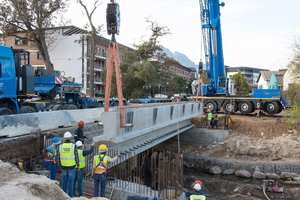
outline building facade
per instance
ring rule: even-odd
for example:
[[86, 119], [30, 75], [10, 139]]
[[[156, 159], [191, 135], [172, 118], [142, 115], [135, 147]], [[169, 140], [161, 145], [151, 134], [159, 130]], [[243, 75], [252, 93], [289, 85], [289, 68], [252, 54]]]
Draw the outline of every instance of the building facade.
[[239, 72], [240, 71], [241, 73], [247, 81], [252, 92], [253, 92], [253, 90], [258, 88], [258, 84], [257, 82], [259, 75], [261, 71], [269, 71], [268, 69], [264, 69], [248, 67], [241, 66], [239, 67], [233, 67], [225, 66], [226, 68], [226, 75], [228, 79], [232, 77], [231, 76]]
[[[283, 89], [283, 78], [286, 72], [286, 69], [281, 69], [278, 71], [263, 71], [260, 73], [257, 82], [258, 80], [258, 89], [270, 89], [274, 88], [274, 85], [276, 81], [277, 83], [277, 88], [275, 89]], [[273, 75], [273, 79], [272, 77]]]
[[[90, 63], [89, 54], [91, 49], [88, 40], [83, 37], [86, 30], [73, 26], [66, 26], [62, 27], [58, 27], [47, 30], [55, 40], [54, 42], [48, 42], [49, 46], [48, 47], [50, 58], [55, 70], [61, 71], [61, 76], [75, 78], [75, 82], [78, 83], [83, 84], [83, 88], [82, 92], [89, 96], [90, 86], [89, 73]], [[101, 36], [97, 36], [95, 44], [94, 74], [94, 94], [104, 94], [105, 90], [103, 82], [101, 79], [101, 73], [106, 67], [106, 62], [108, 50], [108, 46], [111, 41]], [[31, 65], [36, 69], [44, 69], [45, 65], [41, 55], [34, 43], [24, 39], [26, 33], [20, 33], [18, 37], [10, 37], [6, 38], [6, 46], [10, 46], [17, 49], [21, 48], [29, 51], [30, 53]], [[120, 51], [120, 63], [123, 58], [124, 54]], [[134, 49], [121, 45], [132, 52]]]

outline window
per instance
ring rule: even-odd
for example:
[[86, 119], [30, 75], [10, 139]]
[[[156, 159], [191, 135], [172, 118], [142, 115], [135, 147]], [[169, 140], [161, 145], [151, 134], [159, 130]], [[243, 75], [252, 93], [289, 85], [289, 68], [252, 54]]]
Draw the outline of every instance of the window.
[[38, 60], [43, 59], [42, 54], [39, 52], [37, 52], [37, 58]]
[[27, 45], [27, 39], [23, 38], [16, 37], [15, 40], [15, 45]]

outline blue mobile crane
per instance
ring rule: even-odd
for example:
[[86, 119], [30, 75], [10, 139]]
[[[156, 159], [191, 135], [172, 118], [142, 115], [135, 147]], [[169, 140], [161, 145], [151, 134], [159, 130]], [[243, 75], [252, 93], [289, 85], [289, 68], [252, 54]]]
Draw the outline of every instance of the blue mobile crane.
[[60, 71], [50, 70], [38, 70], [34, 71], [34, 69], [30, 64], [30, 52], [20, 49], [14, 49], [4, 46], [0, 46], [0, 115], [6, 115], [37, 112], [55, 110], [67, 110], [91, 108], [95, 108], [101, 106], [96, 99], [89, 99], [81, 93], [82, 85], [71, 81], [65, 80], [61, 76]]
[[[255, 89], [252, 96], [230, 96], [228, 93], [228, 86], [224, 62], [220, 15], [220, 7], [224, 7], [226, 4], [217, 0], [199, 0], [200, 6], [200, 16], [202, 24], [202, 32], [205, 60], [205, 66], [203, 66], [202, 60], [200, 60], [199, 67], [199, 71], [200, 75], [204, 69], [207, 73], [207, 77], [210, 81], [210, 83], [203, 86], [203, 93], [199, 88], [199, 94], [204, 94], [204, 106], [212, 111], [218, 111], [222, 108], [225, 113], [231, 113], [239, 111], [243, 114], [247, 114], [253, 112], [257, 109], [261, 109], [269, 114], [275, 114], [279, 113], [288, 106], [288, 101], [281, 96], [281, 89]], [[195, 97], [188, 97], [191, 99], [195, 99]], [[193, 86], [196, 86], [195, 82]]]

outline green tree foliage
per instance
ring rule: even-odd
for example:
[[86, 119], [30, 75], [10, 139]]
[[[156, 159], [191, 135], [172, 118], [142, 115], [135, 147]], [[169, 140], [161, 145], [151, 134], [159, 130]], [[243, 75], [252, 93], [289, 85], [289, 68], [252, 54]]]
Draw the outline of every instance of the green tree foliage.
[[300, 130], [300, 84], [293, 84], [295, 85], [291, 85], [288, 90], [288, 99], [290, 99], [289, 103], [293, 103], [293, 105], [289, 112], [289, 116], [286, 118], [291, 129], [295, 128], [299, 130]]
[[[45, 29], [53, 27], [58, 23], [62, 23], [65, 21], [63, 15], [66, 11], [68, 4], [69, 0], [2, 0], [0, 4], [0, 28], [3, 33], [5, 37], [10, 36], [17, 36], [35, 43], [38, 49], [42, 56], [46, 66], [46, 69], [51, 70], [53, 68], [48, 51], [48, 45], [54, 42], [56, 38], [50, 32]], [[26, 33], [23, 35], [17, 34], [17, 32], [22, 32]]]
[[294, 84], [290, 84], [287, 93], [287, 97], [290, 102], [294, 104], [292, 108], [290, 110], [290, 114], [287, 118], [288, 123], [290, 128], [296, 128], [300, 131], [300, 37], [294, 39], [293, 49], [293, 53], [292, 58], [289, 64], [288, 63], [288, 68], [291, 72], [290, 74], [292, 75], [291, 79], [293, 80]]
[[207, 76], [207, 72], [206, 71], [202, 71], [201, 75], [203, 84], [210, 84], [210, 82]]
[[236, 96], [237, 95], [248, 95], [249, 93], [249, 89], [250, 91], [249, 85], [244, 77], [241, 73], [240, 70], [238, 73], [233, 75], [232, 77], [231, 75], [231, 79], [235, 81]]

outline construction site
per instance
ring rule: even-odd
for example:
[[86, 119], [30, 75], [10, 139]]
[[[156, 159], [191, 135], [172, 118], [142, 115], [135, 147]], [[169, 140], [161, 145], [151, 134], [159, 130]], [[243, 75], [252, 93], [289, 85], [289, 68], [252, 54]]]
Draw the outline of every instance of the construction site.
[[[152, 199], [156, 197], [160, 199], [186, 199], [182, 189], [176, 185], [177, 181], [188, 190], [193, 190], [192, 185], [195, 180], [201, 180], [203, 184], [202, 189], [208, 199], [217, 199], [222, 200], [233, 199], [267, 199], [262, 189], [256, 187], [263, 185], [263, 179], [273, 179], [280, 188], [284, 188], [282, 192], [266, 191], [266, 195], [271, 199], [300, 199], [299, 182], [300, 165], [298, 160], [300, 153], [299, 145], [300, 139], [298, 130], [289, 130], [285, 120], [284, 114], [274, 116], [262, 115], [262, 120], [255, 120], [256, 114], [245, 116], [237, 115], [230, 115], [231, 123], [225, 126], [225, 115], [220, 114], [220, 120], [217, 129], [207, 129], [206, 115], [202, 114], [192, 118], [191, 122], [196, 126], [191, 130], [184, 132], [140, 153], [135, 153], [139, 145], [128, 151], [113, 150], [114, 142], [105, 142], [109, 148], [108, 156], [120, 155], [117, 163], [109, 164], [107, 175], [108, 179], [106, 194], [107, 199], [147, 198]], [[61, 190], [62, 177], [59, 171], [55, 181], [50, 180], [48, 172], [43, 170], [43, 158], [42, 150], [50, 145], [53, 137], [63, 138], [63, 134], [67, 131], [74, 132], [77, 126], [70, 126], [44, 131], [39, 131], [26, 135], [1, 139], [0, 157], [2, 161], [0, 165], [1, 175], [1, 198], [6, 199], [17, 199], [21, 196], [25, 199], [53, 199], [55, 193], [55, 199], [71, 199], [66, 193]], [[93, 197], [93, 180], [90, 175], [92, 167], [91, 159], [94, 155], [87, 155], [86, 160], [85, 174], [83, 184], [83, 197], [76, 197], [72, 199], [102, 199]], [[87, 123], [84, 128], [85, 140], [84, 149], [89, 149], [94, 137], [101, 136], [104, 128], [98, 123]], [[238, 175], [237, 171], [245, 170], [246, 175]], [[104, 141], [100, 141], [94, 146], [98, 147]], [[97, 147], [93, 152], [97, 155]], [[259, 169], [259, 174], [254, 175]]]
[[[290, 123], [299, 124], [299, 116], [290, 114], [297, 105], [297, 100], [290, 99], [282, 84], [278, 86], [278, 80], [283, 81], [285, 75], [274, 72], [255, 74], [256, 78], [269, 75], [268, 84], [265, 88], [259, 86], [250, 71], [243, 75], [238, 71], [236, 81], [227, 73], [224, 62], [220, 17], [220, 8], [226, 4], [215, 0], [199, 0], [202, 29], [201, 56], [198, 68], [191, 79], [192, 73], [173, 60], [168, 64], [164, 53], [160, 56], [162, 48], [156, 41], [157, 37], [166, 33], [163, 27], [152, 27], [153, 34], [146, 49], [141, 45], [137, 51], [123, 46], [128, 52], [128, 58], [120, 52], [116, 37], [120, 32], [120, 11], [119, 4], [111, 0], [106, 10], [107, 34], [112, 36], [110, 40], [95, 35], [96, 31], [89, 33], [75, 26], [67, 26], [59, 33], [62, 37], [80, 34], [90, 34], [95, 37], [86, 36], [86, 43], [82, 36], [79, 48], [82, 52], [69, 58], [68, 61], [81, 62], [77, 69], [81, 83], [75, 82], [75, 77], [65, 76], [65, 71], [54, 70], [48, 54], [38, 54], [38, 50], [15, 48], [9, 47], [10, 42], [16, 45], [27, 45], [27, 40], [23, 38], [7, 36], [7, 46], [0, 46], [0, 199], [50, 200], [54, 199], [135, 200], [185, 200], [189, 199], [214, 200], [300, 200], [300, 131]], [[45, 68], [31, 65], [31, 53], [36, 53], [37, 59], [43, 57]], [[123, 89], [134, 90], [131, 100], [124, 99]], [[132, 72], [135, 76], [127, 77], [127, 85], [123, 85], [122, 77]], [[101, 45], [95, 45], [95, 38], [99, 38]], [[244, 76], [253, 78], [248, 84]], [[106, 72], [105, 79], [101, 75], [105, 67]], [[178, 95], [173, 91], [179, 86]], [[294, 99], [299, 95], [295, 89]], [[62, 66], [60, 59], [54, 59]], [[75, 69], [72, 63], [70, 73]], [[140, 67], [144, 71], [134, 71]], [[10, 13], [9, 5], [5, 12]], [[127, 86], [136, 84], [136, 88]], [[35, 3], [34, 8], [40, 8]], [[60, 32], [59, 27], [55, 31]]]

